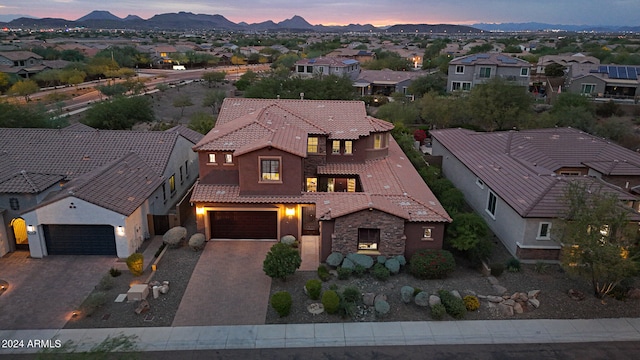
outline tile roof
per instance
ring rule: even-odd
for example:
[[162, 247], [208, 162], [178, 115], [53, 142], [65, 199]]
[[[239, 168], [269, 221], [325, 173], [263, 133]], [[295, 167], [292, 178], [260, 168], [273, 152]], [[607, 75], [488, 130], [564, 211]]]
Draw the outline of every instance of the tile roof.
[[130, 153], [120, 158], [115, 160], [110, 163], [86, 173], [65, 184], [62, 190], [52, 194], [42, 202], [35, 207], [38, 208], [59, 200], [72, 196], [127, 216], [131, 215], [164, 181], [148, 164], [135, 153]]
[[449, 65], [496, 65], [502, 67], [528, 67], [533, 66], [528, 62], [518, 58], [509, 56], [499, 53], [484, 53], [480, 54], [476, 54], [468, 55], [456, 58], [450, 61]]
[[183, 125], [178, 125], [164, 131], [169, 132], [175, 132], [182, 136], [191, 142], [195, 144], [199, 142], [204, 136], [204, 135]]
[[297, 61], [294, 65], [325, 65], [335, 67], [345, 67], [349, 66], [353, 64], [358, 64], [359, 62], [355, 60], [342, 58], [332, 57], [318, 57], [320, 58], [302, 59]]
[[356, 80], [356, 82], [364, 82], [380, 84], [395, 84], [409, 80], [412, 80], [421, 76], [425, 76], [427, 72], [411, 71], [395, 71], [388, 69], [381, 70], [362, 70], [360, 74]]
[[30, 51], [3, 51], [5, 52], [0, 52], [0, 56], [4, 57], [10, 60], [16, 61], [21, 60], [25, 60], [30, 58], [39, 59], [44, 59], [39, 55]]
[[639, 169], [633, 164], [640, 164], [640, 155], [634, 152], [602, 139], [571, 128], [555, 128], [549, 129], [485, 133], [479, 133], [462, 129], [451, 129], [435, 130], [431, 132], [433, 138], [448, 150], [493, 191], [523, 217], [557, 217], [565, 183], [580, 178], [559, 176], [553, 172], [565, 167], [584, 167], [590, 164], [602, 169], [605, 163], [612, 164], [627, 164], [627, 166], [614, 166], [617, 175], [635, 175]]
[[53, 183], [60, 177], [65, 180], [70, 180], [110, 163], [132, 152], [136, 154], [159, 176], [163, 174], [180, 133], [173, 131], [166, 132], [98, 130], [86, 126], [76, 125], [69, 128], [53, 129], [0, 128], [0, 186], [3, 192], [20, 192], [25, 190], [25, 185], [17, 175], [22, 173], [27, 174], [37, 187], [42, 186], [44, 179]]

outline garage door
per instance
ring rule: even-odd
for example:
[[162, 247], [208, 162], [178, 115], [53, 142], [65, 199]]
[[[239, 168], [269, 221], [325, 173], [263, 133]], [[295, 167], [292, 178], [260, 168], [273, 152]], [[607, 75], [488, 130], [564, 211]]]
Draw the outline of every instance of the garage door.
[[113, 226], [107, 225], [43, 225], [43, 229], [48, 253], [50, 255], [116, 255], [116, 248], [114, 230]]
[[210, 221], [212, 232], [212, 238], [217, 239], [277, 239], [277, 211], [210, 211]]

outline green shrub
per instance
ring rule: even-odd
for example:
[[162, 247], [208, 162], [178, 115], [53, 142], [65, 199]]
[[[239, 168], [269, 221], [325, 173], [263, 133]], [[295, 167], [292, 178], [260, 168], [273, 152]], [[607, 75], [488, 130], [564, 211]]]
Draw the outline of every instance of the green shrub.
[[330, 290], [337, 291], [339, 287], [338, 286], [338, 285], [334, 283], [335, 284], [331, 284], [329, 287]]
[[354, 269], [353, 272], [355, 276], [360, 277], [361, 277], [365, 274], [367, 269], [362, 265], [360, 264], [356, 264]]
[[468, 295], [463, 298], [463, 301], [468, 312], [469, 311], [475, 311], [480, 308], [480, 303], [477, 297], [472, 295]]
[[511, 258], [506, 262], [505, 266], [506, 264], [507, 271], [512, 272], [519, 272], [521, 269], [521, 264], [519, 260], [515, 258]]
[[464, 302], [462, 299], [458, 298], [446, 290], [443, 289], [438, 291], [438, 294], [441, 300], [442, 304], [445, 308], [447, 313], [451, 316], [456, 319], [462, 319], [466, 314], [467, 310]]
[[86, 316], [90, 316], [100, 307], [107, 303], [107, 293], [100, 291], [96, 292], [92, 292], [85, 300], [81, 306], [81, 313]]
[[317, 272], [318, 278], [324, 282], [325, 282], [329, 280], [331, 276], [328, 269], [324, 264], [320, 264], [318, 267]]
[[543, 274], [541, 273], [546, 273], [546, 272], [548, 268], [548, 264], [542, 261], [537, 261], [535, 264], [535, 272], [538, 273]]
[[352, 269], [349, 268], [339, 267], [337, 268], [338, 278], [338, 279], [342, 280], [346, 280], [349, 279], [349, 278], [352, 273]]
[[435, 320], [441, 320], [443, 319], [446, 312], [444, 305], [440, 304], [434, 304], [431, 308], [431, 317]]
[[306, 282], [305, 288], [307, 289], [308, 296], [313, 300], [317, 300], [320, 298], [322, 287], [322, 283], [320, 280], [316, 279], [311, 279]]
[[109, 271], [109, 274], [113, 277], [117, 277], [121, 275], [121, 271], [117, 269], [112, 267]]
[[101, 279], [98, 285], [97, 286], [98, 290], [102, 290], [104, 291], [109, 290], [113, 288], [115, 284], [115, 282], [113, 278], [110, 274], [105, 274]]
[[292, 298], [290, 293], [286, 291], [281, 291], [273, 294], [270, 301], [271, 305], [276, 311], [280, 317], [284, 317], [289, 315], [292, 304]]
[[420, 279], [438, 279], [446, 277], [447, 275], [455, 270], [455, 261], [452, 255], [449, 251], [437, 249], [422, 249], [415, 253], [411, 258], [409, 265], [410, 273]]
[[132, 253], [126, 260], [127, 267], [134, 276], [139, 276], [143, 274], [144, 256], [140, 253]]
[[374, 278], [379, 279], [377, 280], [385, 281], [390, 277], [390, 273], [389, 269], [386, 268], [384, 264], [376, 263], [373, 267], [371, 272]]
[[503, 264], [499, 263], [492, 263], [490, 266], [491, 271], [491, 275], [495, 277], [499, 277], [504, 271], [505, 270], [505, 266]]
[[324, 307], [325, 311], [329, 314], [335, 314], [339, 310], [340, 304], [340, 298], [336, 291], [328, 290], [323, 293], [321, 301]]
[[267, 254], [263, 263], [263, 270], [268, 277], [280, 279], [284, 281], [286, 277], [294, 274], [301, 264], [301, 258], [298, 251], [290, 246], [282, 243], [275, 243]]
[[342, 297], [345, 301], [350, 302], [356, 303], [360, 301], [361, 297], [362, 296], [360, 291], [357, 287], [353, 286], [347, 286], [342, 292]]

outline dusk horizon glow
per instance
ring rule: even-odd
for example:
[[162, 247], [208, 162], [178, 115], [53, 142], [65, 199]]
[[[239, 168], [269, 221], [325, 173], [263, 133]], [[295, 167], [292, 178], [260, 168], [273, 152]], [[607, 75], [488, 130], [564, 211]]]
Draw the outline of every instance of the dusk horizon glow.
[[163, 0], [112, 0], [107, 3], [88, 0], [23, 0], [18, 4], [8, 4], [4, 0], [0, 2], [0, 15], [13, 14], [27, 15], [40, 18], [60, 18], [68, 20], [76, 20], [96, 10], [107, 11], [120, 18], [134, 14], [146, 20], [158, 14], [184, 12], [211, 15], [221, 15], [233, 22], [258, 23], [271, 20], [277, 23], [299, 14], [312, 25], [328, 25], [371, 24], [375, 26], [384, 26], [396, 24], [453, 24], [468, 25], [478, 23], [536, 22], [571, 25], [604, 25], [639, 26], [640, 1], [628, 0], [611, 0], [605, 4], [594, 0], [541, 0], [534, 2], [519, 0], [488, 0], [481, 2], [473, 0], [460, 0], [454, 4], [441, 1], [426, 1], [418, 2], [406, 0], [357, 0], [348, 2], [341, 0], [327, 0], [321, 3], [302, 3], [290, 0], [246, 0], [242, 2], [197, 0], [186, 3]]

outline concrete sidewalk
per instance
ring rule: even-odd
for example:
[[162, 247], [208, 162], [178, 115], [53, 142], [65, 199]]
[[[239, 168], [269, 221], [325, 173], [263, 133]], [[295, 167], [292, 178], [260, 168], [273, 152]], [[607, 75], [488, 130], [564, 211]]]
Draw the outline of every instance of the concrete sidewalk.
[[79, 345], [76, 351], [86, 351], [110, 336], [125, 335], [136, 335], [138, 350], [145, 351], [216, 349], [248, 349], [271, 348], [417, 345], [486, 344], [561, 343], [617, 341], [640, 341], [640, 318], [621, 318], [617, 319], [535, 320], [457, 321], [426, 322], [319, 323], [315, 324], [205, 326], [142, 328], [31, 330], [0, 330], [0, 340], [23, 340], [23, 346], [11, 349], [0, 349], [0, 354], [35, 353], [42, 349], [27, 346], [29, 340], [60, 339], [63, 343], [70, 340]]

